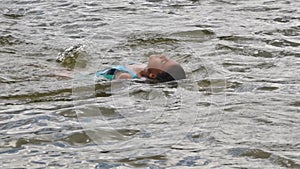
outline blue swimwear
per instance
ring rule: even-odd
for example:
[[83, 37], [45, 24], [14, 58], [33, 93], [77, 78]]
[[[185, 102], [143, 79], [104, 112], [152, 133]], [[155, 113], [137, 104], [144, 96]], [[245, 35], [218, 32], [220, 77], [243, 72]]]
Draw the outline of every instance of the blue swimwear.
[[96, 72], [96, 76], [97, 78], [101, 76], [105, 77], [107, 79], [112, 80], [116, 77], [115, 76], [116, 71], [119, 71], [131, 74], [133, 79], [137, 79], [138, 78], [137, 74], [133, 71], [124, 66], [113, 66], [110, 68], [108, 68], [101, 71]]

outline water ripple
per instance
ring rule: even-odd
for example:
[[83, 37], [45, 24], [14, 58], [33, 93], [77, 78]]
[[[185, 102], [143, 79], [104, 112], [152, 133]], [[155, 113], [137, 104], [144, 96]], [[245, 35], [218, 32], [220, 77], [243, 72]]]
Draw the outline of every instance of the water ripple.
[[[299, 56], [299, 5], [297, 1], [257, 1], [243, 1], [213, 0], [209, 1], [191, 0], [164, 1], [160, 0], [116, 1], [81, 1], [61, 0], [47, 1], [25, 0], [3, 0], [0, 9], [0, 139], [0, 168], [7, 168], [182, 168], [287, 168], [299, 168], [299, 122]], [[112, 84], [101, 80], [87, 79], [75, 80], [71, 78], [74, 69], [82, 74], [92, 74], [105, 66], [133, 61], [146, 63], [150, 54], [163, 53], [182, 64], [189, 78], [174, 84], [149, 85], [138, 81], [121, 82]], [[55, 62], [55, 58], [69, 48], [82, 43], [86, 48], [81, 52], [74, 54], [73, 62], [64, 64]]]

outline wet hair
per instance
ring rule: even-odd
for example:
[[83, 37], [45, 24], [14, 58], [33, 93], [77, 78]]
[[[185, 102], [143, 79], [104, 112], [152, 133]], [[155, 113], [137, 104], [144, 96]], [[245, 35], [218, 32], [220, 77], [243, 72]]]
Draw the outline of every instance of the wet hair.
[[167, 82], [176, 80], [185, 79], [186, 77], [185, 72], [181, 66], [179, 65], [174, 65], [172, 66], [168, 69], [167, 70], [162, 72], [158, 74], [157, 75], [155, 80], [157, 80], [159, 82]]
[[155, 80], [157, 80], [159, 82], [165, 82], [174, 81], [175, 80], [170, 74], [166, 72], [162, 72], [162, 73], [157, 74], [157, 76]]

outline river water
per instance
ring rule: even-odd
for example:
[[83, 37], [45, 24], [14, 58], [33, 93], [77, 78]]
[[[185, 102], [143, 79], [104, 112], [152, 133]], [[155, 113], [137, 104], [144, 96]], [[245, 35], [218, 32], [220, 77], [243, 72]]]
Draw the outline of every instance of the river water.
[[[221, 0], [122, 0], [97, 1], [77, 0], [1, 0], [0, 13], [0, 136], [0, 168], [245, 168], [300, 168], [300, 100], [299, 96], [300, 86], [300, 2], [296, 0], [257, 0], [253, 1]], [[96, 79], [88, 74], [113, 64], [125, 64], [132, 61], [146, 63], [149, 55], [163, 53], [182, 64], [188, 75], [187, 79], [180, 81], [176, 84], [146, 84], [139, 81], [123, 81], [111, 83]], [[76, 45], [81, 45], [80, 50], [73, 55], [77, 57], [76, 63], [56, 63], [56, 57], [65, 50]]]

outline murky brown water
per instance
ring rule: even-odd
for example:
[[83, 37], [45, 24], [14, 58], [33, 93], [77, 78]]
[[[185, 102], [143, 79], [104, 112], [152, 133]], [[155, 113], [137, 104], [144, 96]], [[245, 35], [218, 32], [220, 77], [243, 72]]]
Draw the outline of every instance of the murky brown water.
[[[0, 149], [0, 168], [203, 168], [300, 168], [300, 116], [299, 112], [300, 70], [300, 20], [300, 1], [259, 1], [175, 0], [102, 1], [64, 0], [47, 1], [23, 0], [2, 0], [0, 7]], [[174, 84], [146, 84], [135, 81], [129, 81], [110, 83], [96, 80], [91, 76], [86, 75], [108, 65], [127, 63], [132, 61], [145, 62], [150, 54], [163, 53], [183, 64], [189, 78]], [[55, 58], [67, 48], [81, 43], [84, 47], [77, 53], [78, 59], [75, 65], [56, 63]], [[72, 79], [61, 76], [68, 73], [68, 69], [75, 71]]]

